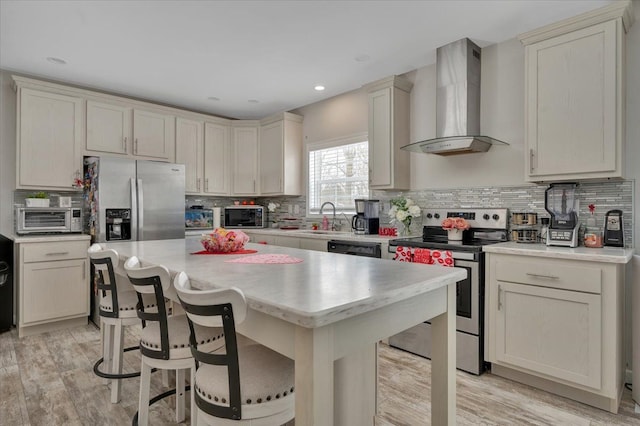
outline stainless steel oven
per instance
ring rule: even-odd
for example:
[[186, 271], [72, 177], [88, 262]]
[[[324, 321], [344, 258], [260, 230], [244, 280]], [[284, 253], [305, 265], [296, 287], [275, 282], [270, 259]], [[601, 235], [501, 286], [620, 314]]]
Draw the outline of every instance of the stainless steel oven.
[[[423, 237], [390, 240], [388, 257], [392, 258], [398, 247], [402, 247], [405, 253], [421, 249], [435, 250], [453, 258], [453, 266], [467, 269], [467, 278], [457, 283], [456, 296], [456, 318], [457, 368], [475, 374], [481, 374], [484, 370], [484, 254], [481, 249], [484, 245], [507, 241], [507, 209], [432, 209], [425, 213]], [[431, 353], [431, 323], [425, 322], [389, 338], [389, 345], [429, 358]], [[463, 241], [451, 242], [447, 240], [447, 233], [441, 229], [441, 221], [448, 217], [464, 217], [472, 228], [464, 233]]]
[[15, 226], [17, 234], [36, 234], [59, 233], [78, 233], [82, 232], [82, 212], [80, 208], [64, 207], [16, 207], [15, 212]]

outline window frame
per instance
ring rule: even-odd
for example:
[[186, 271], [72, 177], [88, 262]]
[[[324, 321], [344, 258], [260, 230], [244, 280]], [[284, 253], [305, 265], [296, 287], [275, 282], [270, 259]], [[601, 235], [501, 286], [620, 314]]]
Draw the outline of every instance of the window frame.
[[[309, 174], [310, 170], [309, 163], [309, 155], [311, 151], [333, 148], [346, 145], [365, 142], [368, 142], [368, 132], [363, 132], [343, 137], [339, 137], [320, 141], [305, 143], [305, 157], [304, 161], [305, 167], [305, 174], [304, 172], [306, 191], [306, 218], [313, 219], [323, 218], [321, 217], [327, 214], [326, 210], [322, 215], [318, 213], [311, 213], [311, 203], [309, 179], [310, 179]], [[348, 215], [355, 215], [355, 204], [351, 209], [343, 211], [336, 210], [336, 216], [343, 214]], [[369, 198], [371, 191], [369, 187], [368, 194], [362, 197]], [[369, 184], [369, 180], [367, 178], [367, 184]], [[334, 212], [330, 211], [331, 215]]]

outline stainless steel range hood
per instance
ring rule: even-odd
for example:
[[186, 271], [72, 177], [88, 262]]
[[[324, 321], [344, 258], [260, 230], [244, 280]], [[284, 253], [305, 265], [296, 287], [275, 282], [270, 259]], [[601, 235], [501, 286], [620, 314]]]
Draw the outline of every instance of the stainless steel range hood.
[[406, 145], [400, 148], [408, 151], [444, 155], [453, 155], [488, 151], [492, 144], [507, 144], [491, 137], [480, 135], [480, 93], [481, 49], [469, 39], [465, 38], [441, 47], [437, 49], [436, 75], [437, 79], [436, 108], [436, 138]]

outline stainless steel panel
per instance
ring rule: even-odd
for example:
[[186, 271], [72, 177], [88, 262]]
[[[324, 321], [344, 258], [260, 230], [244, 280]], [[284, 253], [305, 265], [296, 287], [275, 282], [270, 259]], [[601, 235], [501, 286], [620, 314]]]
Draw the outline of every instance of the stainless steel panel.
[[[130, 188], [130, 179], [134, 178], [136, 174], [136, 167], [135, 160], [107, 157], [100, 157], [99, 162], [99, 174], [98, 178], [99, 198], [99, 223], [98, 242], [106, 242], [106, 217], [105, 212], [107, 208], [133, 209]], [[132, 210], [132, 217], [135, 217], [136, 212]], [[133, 234], [131, 239], [135, 239], [135, 234]]]
[[471, 318], [456, 316], [456, 330], [462, 331], [476, 335], [478, 335], [480, 331], [480, 304], [479, 300], [480, 294], [480, 284], [479, 263], [455, 259], [454, 262], [454, 266], [459, 267], [465, 267], [470, 269], [469, 273], [469, 277], [471, 281]]
[[184, 165], [149, 161], [137, 161], [137, 168], [139, 213], [144, 219], [144, 226], [140, 226], [138, 230], [138, 240], [178, 239], [185, 237], [184, 222], [184, 208], [185, 182]]
[[[428, 323], [422, 323], [403, 332], [390, 337], [389, 344], [394, 347], [428, 358], [430, 358], [431, 338], [431, 325]], [[480, 374], [482, 371], [482, 365], [480, 349], [480, 337], [463, 333], [457, 331], [456, 336], [456, 368], [475, 374]]]

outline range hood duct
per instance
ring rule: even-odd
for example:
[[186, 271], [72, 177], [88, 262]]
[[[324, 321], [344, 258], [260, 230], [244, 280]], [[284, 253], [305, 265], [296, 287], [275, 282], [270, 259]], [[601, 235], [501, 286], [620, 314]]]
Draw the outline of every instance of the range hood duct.
[[481, 64], [481, 49], [467, 37], [455, 42], [448, 44], [437, 49], [436, 75], [437, 79], [436, 106], [436, 138], [406, 145], [400, 148], [408, 151], [444, 155], [453, 155], [488, 151], [492, 144], [506, 144], [506, 143], [487, 136], [480, 136], [480, 86]]

